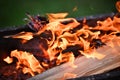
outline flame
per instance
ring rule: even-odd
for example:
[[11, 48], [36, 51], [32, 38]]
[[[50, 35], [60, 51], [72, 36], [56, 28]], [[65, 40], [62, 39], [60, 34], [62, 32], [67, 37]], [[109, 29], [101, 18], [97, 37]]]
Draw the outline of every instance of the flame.
[[119, 13], [120, 11], [120, 1], [118, 0], [116, 3], [116, 8], [118, 11]]
[[13, 59], [8, 56], [4, 59], [3, 60], [9, 64], [13, 62]]
[[47, 14], [48, 18], [50, 22], [55, 21], [57, 19], [61, 19], [65, 18], [68, 14], [69, 13], [49, 13], [51, 14]]
[[82, 54], [88, 58], [92, 58], [103, 59], [105, 56], [105, 54], [98, 53], [95, 49], [89, 53], [87, 52], [80, 51], [81, 53]]
[[21, 32], [15, 35], [7, 36], [3, 36], [6, 38], [12, 37], [13, 38], [18, 38], [26, 40], [29, 40], [33, 38], [33, 33], [29, 32]]
[[120, 31], [120, 27], [119, 29], [120, 23], [119, 25], [120, 21], [119, 23], [120, 18], [115, 17], [114, 16], [112, 21], [112, 19], [108, 17], [106, 20], [102, 21], [97, 21], [97, 26], [94, 28], [92, 29], [95, 29], [107, 31], [111, 30], [112, 31]]
[[[19, 38], [27, 41], [33, 38], [35, 37], [33, 36], [37, 36], [41, 38], [45, 38], [40, 36], [41, 34], [47, 32], [45, 31], [50, 31], [51, 37], [51, 39], [50, 40], [46, 38], [45, 39], [48, 45], [48, 47], [49, 48], [45, 49], [40, 44], [39, 47], [42, 51], [45, 54], [41, 55], [43, 56], [49, 60], [47, 63], [47, 61], [40, 62], [42, 61], [37, 60], [33, 54], [25, 51], [19, 51], [17, 50], [11, 51], [11, 56], [4, 59], [7, 63], [11, 63], [13, 59], [9, 57], [14, 57], [18, 59], [16, 69], [22, 68], [22, 70], [24, 74], [28, 73], [34, 76], [36, 71], [36, 73], [40, 73], [43, 72], [47, 67], [47, 69], [51, 68], [52, 62], [53, 61], [57, 64], [55, 65], [59, 65], [66, 62], [70, 63], [70, 66], [74, 68], [75, 68], [78, 66], [74, 64], [75, 56], [75, 55], [74, 51], [70, 50], [71, 51], [65, 51], [69, 48], [67, 47], [73, 47], [77, 45], [80, 49], [76, 50], [75, 52], [77, 51], [88, 58], [92, 58], [103, 59], [106, 55], [97, 52], [95, 47], [96, 46], [91, 44], [93, 41], [93, 43], [95, 42], [94, 39], [96, 40], [98, 39], [102, 41], [97, 43], [100, 43], [98, 44], [104, 43], [111, 42], [111, 44], [106, 44], [109, 46], [113, 48], [114, 48], [114, 45], [112, 44], [112, 40], [117, 37], [119, 37], [115, 34], [120, 33], [120, 18], [114, 16], [112, 20], [109, 16], [106, 20], [102, 21], [97, 21], [97, 25], [95, 27], [89, 26], [85, 23], [87, 23], [86, 19], [83, 20], [82, 28], [80, 25], [82, 24], [73, 18], [63, 18], [68, 14], [66, 13], [61, 13], [59, 14], [48, 14], [49, 21], [50, 22], [45, 25], [36, 33], [26, 32], [22, 32], [18, 34], [10, 36], [10, 37], [15, 38]], [[112, 31], [109, 33], [107, 33], [107, 31]], [[104, 32], [106, 33], [102, 33], [102, 31]], [[120, 43], [117, 44], [120, 45]]]
[[77, 74], [69, 73], [65, 73], [63, 78], [60, 80], [63, 80], [72, 78], [76, 78], [77, 76]]
[[[38, 61], [31, 53], [20, 51], [15, 50], [11, 52], [11, 57], [14, 57], [18, 59], [17, 65], [16, 68], [18, 69], [22, 67], [23, 72], [25, 73], [29, 73], [33, 76], [34, 76], [34, 72], [40, 73], [44, 70], [41, 66]], [[22, 65], [24, 66], [21, 66]]]
[[57, 57], [58, 61], [57, 59], [57, 65], [59, 65], [61, 63], [65, 62], [69, 62], [69, 65], [74, 68], [78, 67], [74, 64], [74, 62], [75, 58], [72, 52], [67, 52], [69, 53], [61, 54]]

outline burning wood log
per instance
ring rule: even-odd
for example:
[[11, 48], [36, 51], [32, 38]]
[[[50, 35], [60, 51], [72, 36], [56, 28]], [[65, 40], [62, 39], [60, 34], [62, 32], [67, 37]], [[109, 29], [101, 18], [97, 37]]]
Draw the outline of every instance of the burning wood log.
[[[100, 48], [95, 51], [95, 52], [100, 53], [105, 55], [107, 56], [100, 60], [99, 59], [87, 58], [85, 56], [79, 57], [76, 59], [74, 63], [77, 67], [75, 68], [71, 67], [70, 63], [66, 63], [59, 66], [53, 68], [44, 72], [41, 74], [40, 74], [28, 79], [29, 80], [63, 80], [65, 79], [78, 77], [91, 75], [96, 74], [102, 73], [113, 69], [119, 67], [120, 67], [120, 39], [116, 39], [118, 38], [114, 39], [113, 42], [112, 40], [113, 46], [109, 46], [107, 45]], [[112, 43], [108, 43], [106, 44], [110, 44]]]
[[[4, 46], [0, 46], [1, 48], [4, 47], [7, 48], [2, 51], [9, 53], [8, 57], [4, 57], [3, 61], [7, 62], [10, 66], [14, 63], [14, 73], [11, 72], [11, 74], [16, 74], [24, 72], [23, 73], [30, 76], [30, 75], [35, 77], [29, 79], [43, 79], [47, 80], [60, 79], [65, 79], [83, 76], [95, 74], [104, 72], [105, 71], [110, 70], [119, 66], [120, 59], [119, 56], [119, 50], [120, 44], [119, 40], [120, 30], [119, 25], [120, 27], [120, 18], [116, 16], [113, 17], [113, 13], [110, 17], [103, 18], [99, 18], [103, 20], [102, 21], [98, 21], [98, 19], [94, 21], [90, 20], [90, 22], [94, 23], [93, 25], [89, 25], [89, 20], [88, 22], [85, 18], [81, 21], [77, 21], [77, 20], [73, 18], [69, 18], [61, 19], [59, 16], [51, 17], [55, 14], [53, 14], [49, 17], [53, 18], [55, 19], [49, 20], [51, 22], [47, 22], [45, 18], [45, 20], [41, 20], [41, 17], [37, 16], [38, 17], [32, 17], [28, 15], [31, 20], [28, 24], [33, 31], [35, 28], [35, 32], [22, 31], [22, 32], [15, 34], [9, 35], [5, 34], [4, 36], [2, 33], [1, 44]], [[0, 73], [4, 73], [3, 76], [9, 76], [9, 72], [4, 72], [5, 71], [6, 68], [2, 67], [1, 69], [5, 69], [2, 71], [0, 71]], [[7, 43], [6, 42], [11, 43], [6, 47]], [[58, 66], [54, 68], [53, 69], [54, 66]], [[37, 74], [40, 74], [36, 76], [35, 75]], [[13, 79], [17, 79], [19, 78], [15, 78]]]

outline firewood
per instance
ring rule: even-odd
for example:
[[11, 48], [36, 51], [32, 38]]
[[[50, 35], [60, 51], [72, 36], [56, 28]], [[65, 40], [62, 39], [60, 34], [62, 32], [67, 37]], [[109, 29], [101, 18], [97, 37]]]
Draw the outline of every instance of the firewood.
[[[70, 63], [66, 63], [59, 66], [57, 66], [44, 72], [33, 77], [28, 79], [29, 80], [59, 80], [63, 79], [62, 80], [70, 78], [85, 76], [96, 74], [102, 73], [107, 71], [111, 70], [120, 66], [120, 41], [119, 39], [115, 39], [112, 41], [113, 45], [111, 46], [108, 45], [111, 43], [107, 42], [109, 43], [106, 43], [106, 45], [101, 47], [96, 50], [99, 53], [106, 55], [103, 59], [99, 59], [93, 58], [95, 59], [91, 58], [87, 58], [84, 56], [76, 58], [75, 62], [73, 63], [78, 67], [74, 68], [69, 65], [71, 64]], [[65, 74], [67, 73], [72, 75], [68, 76], [68, 74], [66, 78]]]

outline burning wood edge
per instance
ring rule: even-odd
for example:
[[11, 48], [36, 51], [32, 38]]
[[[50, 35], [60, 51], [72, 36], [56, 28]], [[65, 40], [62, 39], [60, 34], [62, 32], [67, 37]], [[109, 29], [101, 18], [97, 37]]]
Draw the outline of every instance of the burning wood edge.
[[[114, 39], [113, 41], [113, 45], [112, 47], [107, 45], [99, 48], [98, 47], [97, 52], [102, 53], [100, 54], [105, 54], [106, 56], [102, 59], [100, 60], [91, 58], [87, 58], [84, 56], [76, 58], [75, 62], [73, 63], [78, 66], [76, 67], [78, 68], [74, 68], [69, 65], [69, 63], [66, 63], [59, 66], [53, 68], [46, 71], [41, 74], [39, 74], [31, 78], [27, 79], [28, 80], [63, 80], [65, 79], [78, 77], [91, 75], [96, 74], [102, 73], [107, 71], [111, 70], [120, 66], [120, 45], [118, 44], [120, 41], [119, 39]], [[70, 76], [65, 76], [66, 73], [70, 74]], [[108, 42], [107, 44], [109, 44]]]

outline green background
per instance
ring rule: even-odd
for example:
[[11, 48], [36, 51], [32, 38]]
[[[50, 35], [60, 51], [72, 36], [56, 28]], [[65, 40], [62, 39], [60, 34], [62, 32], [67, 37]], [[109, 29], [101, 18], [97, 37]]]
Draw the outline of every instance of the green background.
[[[38, 15], [36, 14], [45, 15], [47, 13], [51, 13], [68, 12], [69, 14], [68, 18], [69, 17], [79, 17], [92, 15], [108, 13], [112, 12], [116, 12], [115, 4], [117, 0], [1, 0], [0, 3], [0, 27], [13, 26], [21, 25], [25, 24], [24, 18], [28, 17], [24, 14], [27, 12], [28, 12], [32, 15]], [[75, 11], [72, 10], [76, 7], [78, 9]]]

